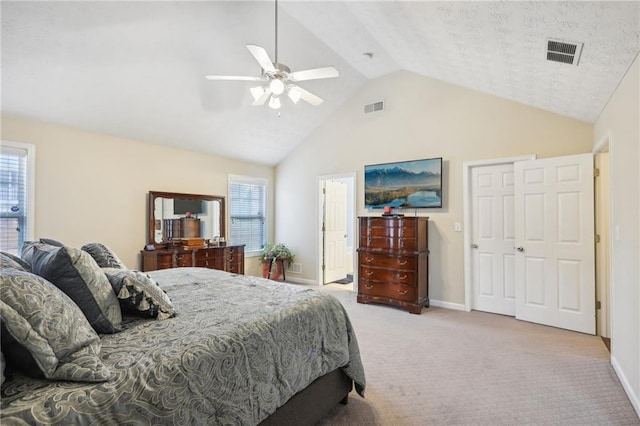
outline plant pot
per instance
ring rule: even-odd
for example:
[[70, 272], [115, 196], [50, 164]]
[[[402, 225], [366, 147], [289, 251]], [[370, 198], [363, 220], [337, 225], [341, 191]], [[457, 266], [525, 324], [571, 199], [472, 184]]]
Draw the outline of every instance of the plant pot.
[[274, 261], [272, 260], [265, 260], [262, 262], [263, 272], [263, 278], [268, 278], [272, 280], [282, 280], [284, 276], [284, 272], [286, 265], [287, 259], [279, 259]]

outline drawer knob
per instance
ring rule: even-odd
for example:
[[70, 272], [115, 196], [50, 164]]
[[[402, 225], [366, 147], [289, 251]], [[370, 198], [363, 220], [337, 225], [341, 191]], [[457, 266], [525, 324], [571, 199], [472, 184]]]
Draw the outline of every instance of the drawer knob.
[[371, 263], [374, 259], [375, 258], [367, 257], [366, 256], [365, 261]]
[[398, 294], [403, 295], [407, 294], [408, 291], [406, 290], [398, 290], [398, 292], [397, 290]]
[[405, 265], [409, 262], [407, 260], [401, 261], [399, 258], [397, 261], [398, 265]]
[[368, 289], [372, 289], [373, 287], [373, 285], [368, 284], [364, 286], [366, 287], [364, 288]]
[[406, 274], [400, 275], [398, 273], [397, 277], [398, 279], [403, 280], [407, 278], [407, 275]]
[[374, 272], [372, 271], [367, 271], [364, 273], [368, 276], [370, 276], [374, 274]]

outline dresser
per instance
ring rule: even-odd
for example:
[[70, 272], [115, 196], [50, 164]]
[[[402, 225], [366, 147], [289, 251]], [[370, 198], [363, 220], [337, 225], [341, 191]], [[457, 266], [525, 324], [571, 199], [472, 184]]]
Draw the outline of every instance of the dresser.
[[394, 215], [373, 217], [359, 217], [358, 280], [358, 289], [357, 302], [362, 303], [381, 303], [396, 306], [415, 314], [420, 314], [423, 306], [429, 307], [428, 288], [428, 258], [429, 254], [428, 243], [428, 217], [409, 217]]
[[141, 271], [148, 271], [180, 267], [202, 267], [221, 270], [239, 274], [244, 274], [244, 245], [228, 245], [217, 247], [189, 248], [161, 249], [149, 251], [143, 250], [141, 253], [142, 260]]

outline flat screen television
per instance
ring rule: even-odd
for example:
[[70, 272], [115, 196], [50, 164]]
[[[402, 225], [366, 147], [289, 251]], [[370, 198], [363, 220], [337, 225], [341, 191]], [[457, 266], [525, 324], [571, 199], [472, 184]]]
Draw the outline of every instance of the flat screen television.
[[436, 208], [442, 208], [442, 158], [436, 158], [416, 160], [370, 165], [364, 165], [364, 192], [366, 209], [377, 209], [389, 206], [395, 209]]
[[175, 198], [174, 201], [174, 214], [184, 214], [188, 212], [195, 214], [199, 214], [203, 212], [202, 200], [185, 199]]

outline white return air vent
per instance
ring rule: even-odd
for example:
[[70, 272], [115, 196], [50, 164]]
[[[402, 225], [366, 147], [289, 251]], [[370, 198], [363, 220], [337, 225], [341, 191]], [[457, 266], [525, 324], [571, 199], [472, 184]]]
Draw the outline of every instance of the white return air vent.
[[558, 62], [577, 66], [580, 58], [583, 46], [583, 43], [572, 42], [547, 38], [547, 50], [546, 55], [548, 61]]
[[370, 113], [384, 110], [384, 101], [378, 101], [364, 106], [364, 113], [366, 114]]

